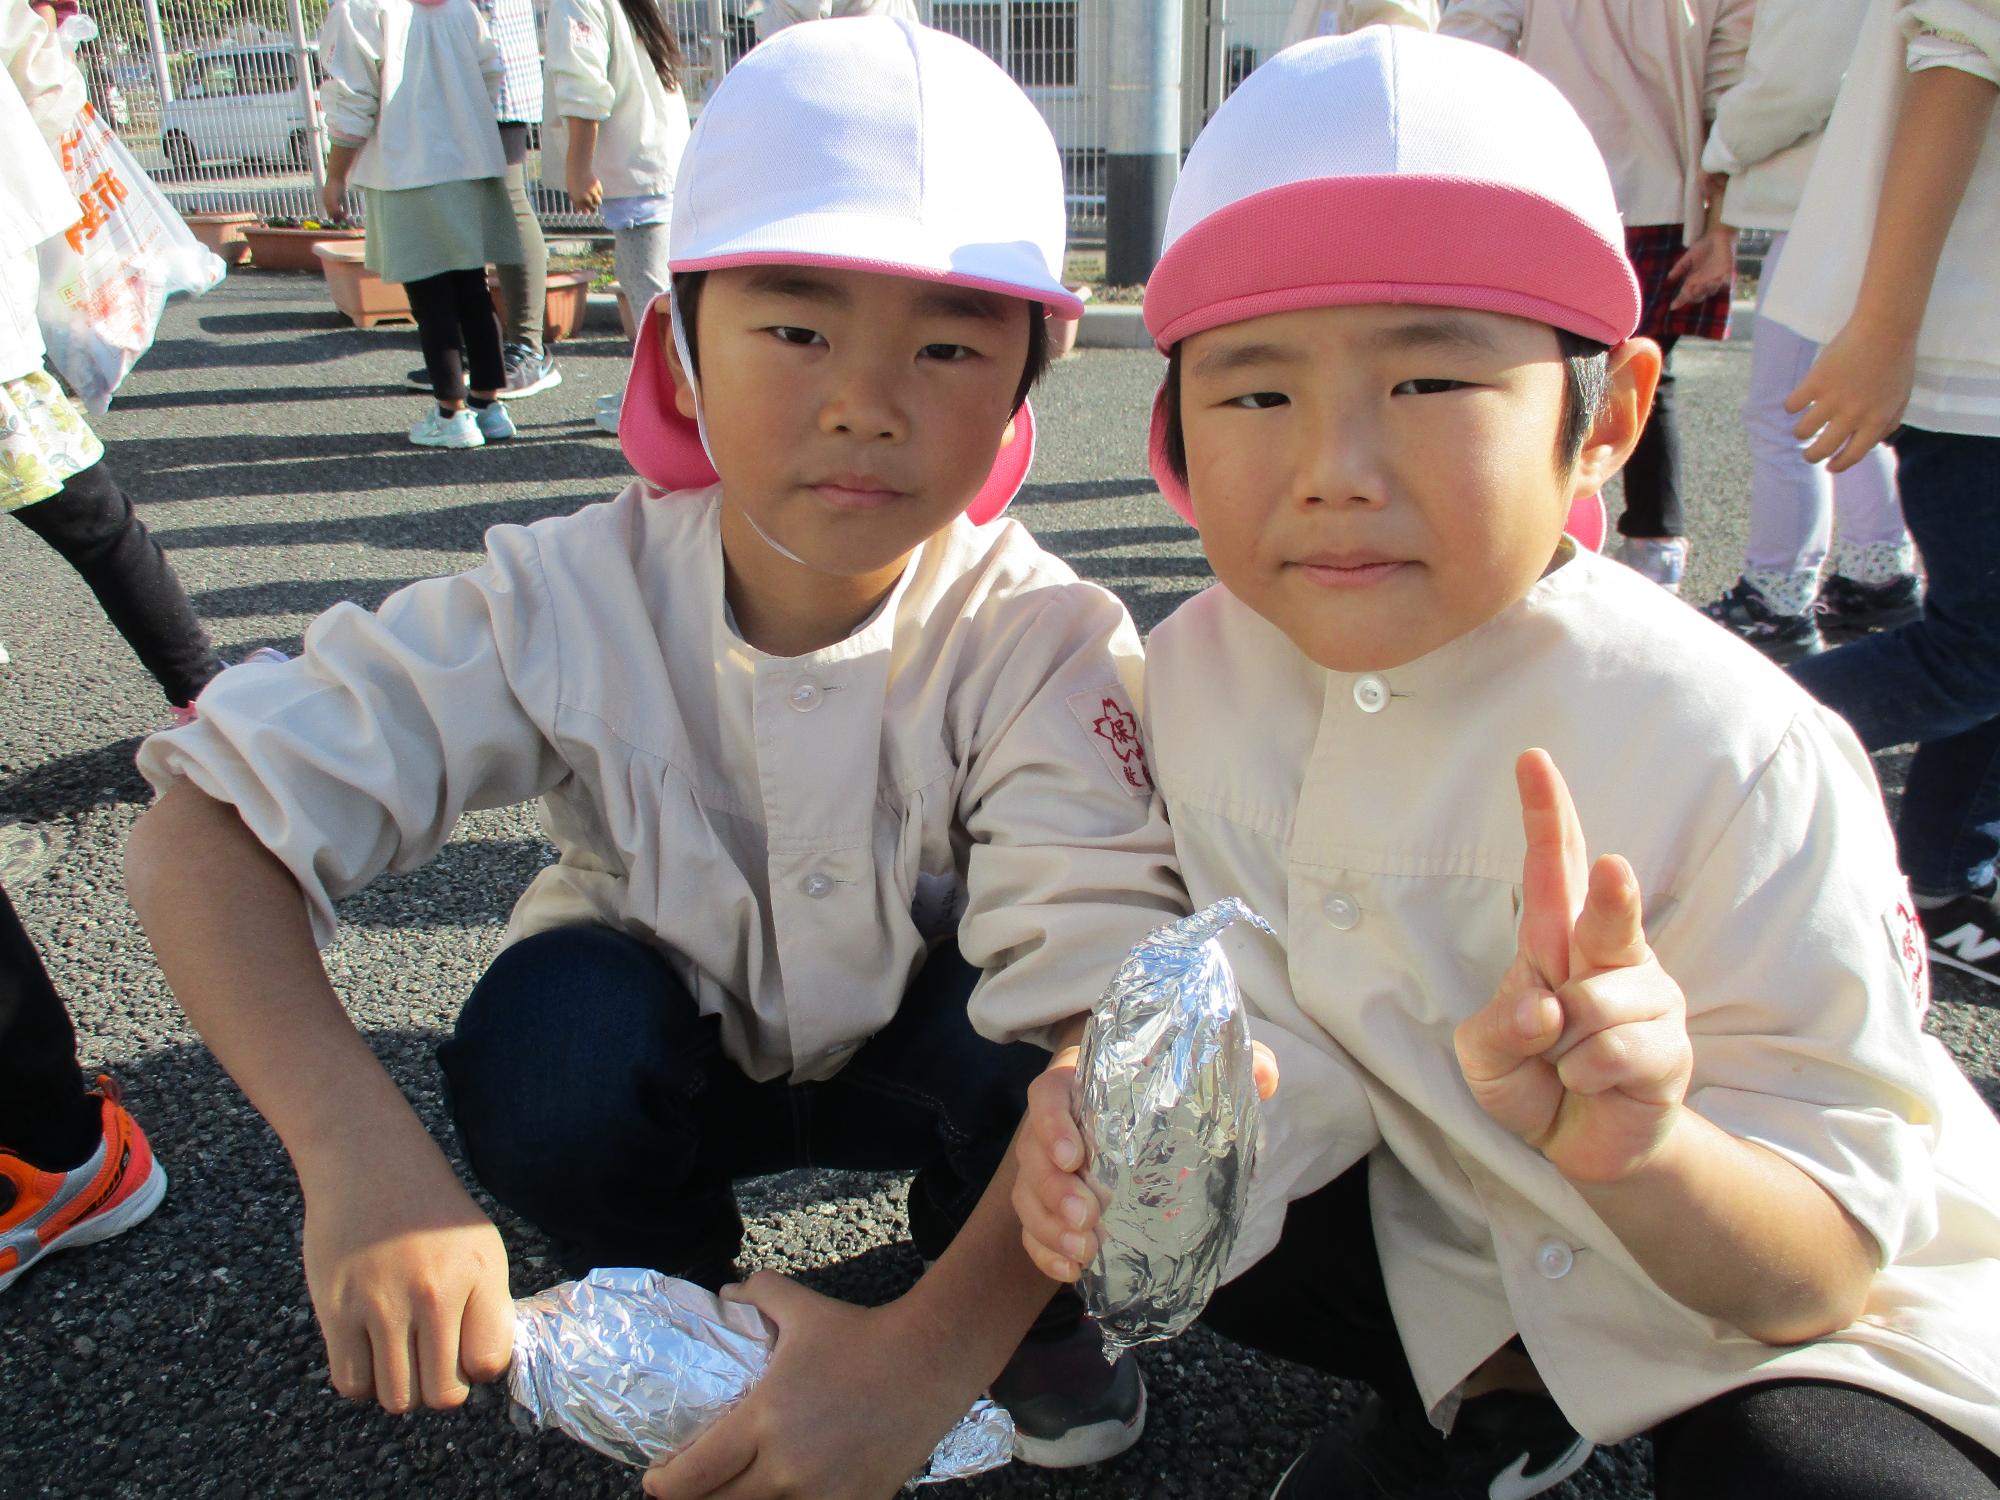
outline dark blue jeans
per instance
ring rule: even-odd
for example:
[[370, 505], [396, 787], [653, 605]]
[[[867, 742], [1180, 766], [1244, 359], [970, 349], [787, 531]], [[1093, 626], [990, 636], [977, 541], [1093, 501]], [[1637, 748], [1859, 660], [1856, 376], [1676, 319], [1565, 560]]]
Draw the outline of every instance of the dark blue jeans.
[[576, 927], [541, 933], [506, 949], [475, 988], [438, 1057], [460, 1137], [473, 1170], [493, 1196], [547, 1234], [567, 1275], [596, 1266], [646, 1266], [713, 1285], [729, 1277], [744, 1232], [732, 1189], [735, 1179], [802, 1167], [916, 1171], [908, 1196], [912, 1240], [927, 1259], [940, 1255], [974, 1208], [1004, 1157], [1025, 1106], [1025, 1090], [1049, 1060], [1037, 1046], [988, 1042], [969, 1024], [965, 1004], [978, 975], [950, 945], [936, 950], [909, 988], [895, 1017], [831, 1079], [816, 1083], [752, 1082], [722, 1052], [717, 1018], [704, 1016], [654, 948], [608, 928]]
[[1896, 832], [1901, 865], [1917, 895], [1939, 898], [1991, 885], [2000, 848], [2000, 438], [1941, 433], [1905, 426], [1894, 435], [1905, 519], [1926, 566], [1928, 585], [1922, 620], [1898, 630], [1874, 635], [1791, 665], [1792, 675], [1817, 698], [1846, 717], [1869, 750], [1916, 741]]

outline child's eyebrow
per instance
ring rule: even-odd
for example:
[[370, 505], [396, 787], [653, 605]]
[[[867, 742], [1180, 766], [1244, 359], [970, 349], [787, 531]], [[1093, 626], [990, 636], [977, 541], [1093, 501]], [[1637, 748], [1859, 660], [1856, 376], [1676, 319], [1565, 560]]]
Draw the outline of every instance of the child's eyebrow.
[[918, 315], [956, 317], [983, 321], [1000, 322], [1005, 319], [1004, 298], [967, 289], [941, 287], [924, 293], [916, 299], [914, 310]]
[[1198, 357], [1194, 363], [1192, 373], [1198, 377], [1215, 377], [1249, 368], [1271, 365], [1293, 366], [1302, 363], [1304, 357], [1301, 351], [1287, 346], [1265, 342], [1222, 344], [1211, 348]]
[[1379, 352], [1397, 352], [1434, 349], [1454, 349], [1488, 353], [1498, 352], [1490, 332], [1477, 321], [1460, 317], [1444, 316], [1416, 319], [1397, 323], [1377, 330], [1368, 337], [1367, 343]]
[[848, 307], [851, 300], [845, 289], [836, 283], [816, 276], [807, 271], [780, 267], [772, 267], [755, 270], [745, 284], [746, 290], [753, 293], [778, 296], [840, 308]]

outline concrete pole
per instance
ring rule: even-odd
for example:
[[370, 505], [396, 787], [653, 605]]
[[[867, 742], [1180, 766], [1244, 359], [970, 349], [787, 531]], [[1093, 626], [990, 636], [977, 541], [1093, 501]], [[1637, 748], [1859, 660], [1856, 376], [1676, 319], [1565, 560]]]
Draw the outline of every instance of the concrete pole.
[[143, 0], [143, 13], [150, 49], [159, 102], [162, 108], [174, 98], [170, 69], [168, 65], [166, 44], [157, 0]]
[[1110, 0], [1106, 188], [1107, 282], [1118, 286], [1142, 283], [1157, 263], [1170, 198], [1180, 164], [1183, 0]]
[[303, 99], [309, 142], [307, 154], [314, 185], [314, 202], [307, 207], [305, 218], [318, 212], [326, 181], [327, 136], [314, 82], [313, 66], [305, 29], [301, 0], [287, 0], [298, 87]]

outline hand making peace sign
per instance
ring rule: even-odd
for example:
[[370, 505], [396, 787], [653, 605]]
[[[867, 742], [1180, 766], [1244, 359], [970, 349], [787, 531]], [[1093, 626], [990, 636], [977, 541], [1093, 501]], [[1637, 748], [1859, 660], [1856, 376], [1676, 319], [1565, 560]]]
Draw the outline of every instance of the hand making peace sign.
[[1461, 1073], [1488, 1115], [1532, 1145], [1573, 1182], [1616, 1183], [1641, 1167], [1665, 1144], [1683, 1104], [1692, 1065], [1683, 994], [1659, 965], [1643, 934], [1641, 894], [1629, 863], [1613, 854], [1588, 864], [1584, 835], [1566, 785], [1547, 752], [1529, 749], [1515, 765], [1527, 845], [1518, 950], [1492, 1001], [1457, 1028], [1454, 1040]]

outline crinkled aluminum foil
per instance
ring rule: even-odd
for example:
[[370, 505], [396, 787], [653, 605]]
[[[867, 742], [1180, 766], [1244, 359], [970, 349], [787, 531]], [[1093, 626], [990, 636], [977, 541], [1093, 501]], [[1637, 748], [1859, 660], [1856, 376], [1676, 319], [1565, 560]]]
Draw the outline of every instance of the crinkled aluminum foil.
[[[516, 1324], [509, 1384], [515, 1422], [525, 1426], [556, 1429], [612, 1458], [641, 1468], [685, 1447], [739, 1401], [765, 1370], [774, 1340], [769, 1325], [753, 1305], [723, 1301], [699, 1286], [643, 1269], [603, 1268], [516, 1302]], [[1014, 1430], [1005, 1409], [981, 1399], [942, 1441], [912, 1486], [966, 1477], [1003, 1465], [1011, 1458]]]
[[1133, 1345], [1175, 1337], [1197, 1319], [1219, 1282], [1242, 1219], [1252, 1173], [1258, 1109], [1247, 1023], [1232, 971], [1215, 936], [1238, 919], [1272, 930], [1241, 902], [1231, 897], [1152, 934], [1134, 948], [1087, 1022], [1078, 1065], [1077, 1117], [1086, 1145], [1088, 1178], [1102, 1205], [1098, 1255], [1083, 1272], [1078, 1289], [1101, 1328], [1107, 1361]]

